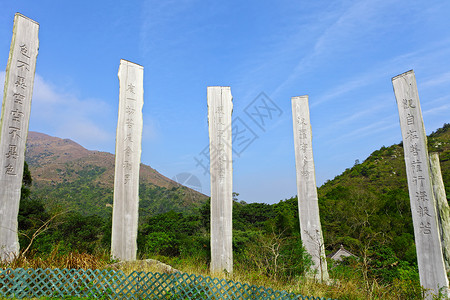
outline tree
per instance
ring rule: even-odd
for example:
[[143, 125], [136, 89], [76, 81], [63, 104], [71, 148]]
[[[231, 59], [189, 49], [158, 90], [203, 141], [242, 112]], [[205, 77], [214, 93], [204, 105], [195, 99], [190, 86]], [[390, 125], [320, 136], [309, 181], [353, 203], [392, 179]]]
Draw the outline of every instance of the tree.
[[32, 183], [32, 179], [31, 174], [29, 170], [27, 162], [25, 160], [24, 165], [24, 167], [22, 183], [21, 190], [21, 200], [29, 197], [31, 193], [31, 190], [30, 190]]

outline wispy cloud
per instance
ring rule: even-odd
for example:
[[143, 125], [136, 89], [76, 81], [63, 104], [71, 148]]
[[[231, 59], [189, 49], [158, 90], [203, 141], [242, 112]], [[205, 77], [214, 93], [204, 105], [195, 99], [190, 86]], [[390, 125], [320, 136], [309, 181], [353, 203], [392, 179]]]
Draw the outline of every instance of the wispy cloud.
[[99, 99], [80, 99], [74, 95], [64, 91], [59, 91], [50, 83], [46, 81], [36, 73], [33, 95], [32, 112], [30, 119], [31, 130], [36, 125], [39, 129], [52, 131], [52, 133], [61, 137], [68, 137], [74, 139], [79, 142], [88, 147], [93, 147], [114, 141], [114, 135], [113, 137], [108, 129], [104, 127], [104, 120], [112, 116], [113, 110], [109, 104]]
[[427, 110], [423, 111], [423, 115], [427, 115], [440, 114], [446, 114], [447, 116], [450, 115], [450, 104], [445, 104], [440, 106], [431, 108]]
[[[293, 71], [285, 77], [272, 94], [274, 97], [306, 74], [313, 72], [316, 68], [322, 68], [330, 57], [337, 59], [336, 54], [358, 51], [356, 45], [367, 43], [376, 45], [374, 39], [378, 36], [390, 35], [389, 31], [401, 25], [400, 19], [392, 14], [395, 8], [391, 7], [392, 2], [378, 1], [359, 1], [338, 9], [328, 15], [334, 20], [316, 36], [307, 54], [300, 57]], [[405, 47], [405, 52], [385, 60], [380, 56], [379, 61], [371, 70], [363, 69], [352, 78], [347, 79], [346, 83], [328, 91], [321, 98], [311, 102], [312, 106], [319, 105], [347, 92], [368, 85], [375, 79], [388, 76], [392, 77], [402, 71], [406, 71], [413, 66], [423, 65], [428, 61], [434, 61], [434, 58], [449, 52], [450, 47], [448, 39], [428, 44], [424, 44], [422, 48], [412, 47]], [[450, 74], [445, 74], [439, 80], [426, 82], [426, 86], [450, 82]], [[420, 10], [416, 5], [408, 5], [401, 8], [402, 13], [406, 14]], [[398, 8], [402, 3], [393, 4]]]
[[356, 129], [346, 134], [340, 135], [338, 139], [330, 140], [330, 143], [340, 143], [348, 141], [350, 139], [356, 138], [360, 139], [365, 136], [372, 135], [376, 133], [385, 131], [399, 126], [396, 122], [392, 122], [392, 116], [388, 116], [390, 117], [384, 119], [377, 122], [374, 122], [369, 125]]
[[[103, 147], [110, 151], [113, 149], [114, 141], [114, 135], [112, 135], [110, 128], [105, 127], [105, 120], [112, 117], [113, 111], [110, 105], [99, 99], [80, 99], [76, 96], [68, 92], [59, 90], [36, 73], [34, 84], [30, 122], [30, 130], [34, 130], [64, 138], [69, 138], [74, 140], [89, 148], [99, 150], [106, 150], [96, 148]], [[0, 72], [0, 87], [2, 92], [5, 78], [5, 72]]]
[[[344, 48], [349, 48], [362, 39], [367, 38], [368, 34], [388, 25], [384, 22], [375, 21], [382, 16], [381, 11], [385, 8], [382, 1], [359, 1], [349, 6], [344, 6], [336, 11], [328, 13], [328, 17], [333, 19], [334, 21], [321, 31], [321, 33], [314, 40], [308, 54], [307, 54], [300, 59], [292, 73], [278, 86], [274, 93], [275, 95], [293, 82], [300, 76], [305, 73], [310, 72], [317, 64], [321, 64], [320, 60], [326, 55]], [[356, 80], [355, 84], [360, 83]]]
[[[371, 84], [376, 81], [383, 80], [394, 77], [397, 73], [399, 68], [403, 68], [405, 72], [409, 69], [402, 66], [409, 66], [414, 65], [422, 67], [428, 60], [433, 60], [435, 57], [440, 56], [444, 53], [450, 53], [450, 41], [448, 40], [426, 46], [421, 49], [410, 52], [404, 53], [395, 57], [379, 63], [378, 67], [368, 70], [364, 70], [350, 78], [345, 83], [330, 89], [326, 92], [311, 103], [311, 108], [327, 102], [338, 98], [338, 97], [354, 90], [363, 88]], [[428, 88], [434, 86], [441, 86], [450, 83], [450, 72], [448, 72], [429, 79], [425, 82], [419, 84], [421, 88]], [[393, 97], [392, 96], [386, 95], [388, 97]], [[439, 51], [434, 50], [439, 49]]]
[[383, 94], [378, 96], [373, 99], [365, 99], [365, 101], [371, 103], [371, 105], [366, 105], [366, 109], [355, 111], [357, 112], [352, 112], [342, 117], [340, 121], [335, 122], [334, 121], [332, 125], [334, 129], [343, 125], [354, 122], [360, 120], [365, 117], [370, 116], [374, 114], [387, 107], [386, 101], [381, 101], [387, 98], [392, 95], [387, 95]]
[[142, 20], [139, 34], [140, 38], [140, 49], [143, 55], [147, 55], [156, 48], [157, 45], [162, 42], [166, 47], [169, 46], [173, 50], [182, 51], [182, 44], [188, 41], [196, 29], [194, 29], [190, 26], [182, 27], [187, 17], [191, 15], [192, 12], [188, 12], [197, 1], [195, 0], [169, 0], [167, 1], [144, 1], [142, 7]]
[[433, 77], [422, 83], [421, 82], [421, 87], [426, 88], [445, 85], [448, 86], [450, 85], [450, 72], [445, 72], [447, 73], [439, 74], [435, 74]]

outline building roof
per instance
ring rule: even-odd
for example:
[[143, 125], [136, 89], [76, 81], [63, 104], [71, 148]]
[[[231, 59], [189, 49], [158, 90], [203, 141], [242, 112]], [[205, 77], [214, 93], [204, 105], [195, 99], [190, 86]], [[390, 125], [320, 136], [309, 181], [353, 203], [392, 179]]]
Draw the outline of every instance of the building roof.
[[335, 252], [327, 256], [330, 258], [336, 261], [342, 261], [344, 257], [348, 257], [351, 256], [355, 257], [357, 256], [353, 254], [349, 251], [344, 248], [343, 245], [340, 245], [340, 249], [339, 249]]

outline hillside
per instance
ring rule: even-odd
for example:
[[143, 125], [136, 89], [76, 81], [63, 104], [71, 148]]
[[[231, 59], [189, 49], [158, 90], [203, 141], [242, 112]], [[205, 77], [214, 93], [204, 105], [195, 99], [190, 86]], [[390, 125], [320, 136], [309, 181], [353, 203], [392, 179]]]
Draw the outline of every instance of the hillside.
[[[71, 140], [54, 137], [41, 133], [29, 132], [27, 142], [26, 158], [33, 180], [32, 192], [34, 196], [42, 198], [49, 208], [68, 208], [86, 214], [97, 214], [104, 217], [110, 215], [113, 201], [114, 167], [115, 156], [111, 153], [88, 150]], [[192, 212], [209, 198], [208, 197], [189, 188], [182, 186], [157, 172], [149, 166], [141, 164], [140, 171], [140, 216], [145, 217], [173, 210], [177, 212]]]
[[[402, 143], [375, 150], [363, 163], [355, 162], [354, 166], [345, 170], [342, 174], [327, 182], [318, 189], [321, 218], [325, 241], [328, 249], [337, 249], [341, 243], [356, 252], [361, 252], [375, 245], [379, 247], [386, 246], [394, 250], [398, 257], [411, 262], [415, 261], [415, 251], [410, 203], [407, 186], [405, 162]], [[439, 152], [441, 168], [446, 189], [447, 199], [450, 195], [450, 124], [446, 124], [428, 137], [428, 145], [429, 151]]]
[[[343, 246], [359, 258], [337, 263], [328, 262], [328, 270], [333, 280], [333, 285], [319, 285], [327, 290], [322, 296], [345, 299], [423, 299], [419, 279], [409, 197], [407, 187], [402, 144], [377, 149], [362, 164], [357, 161], [354, 166], [318, 188], [320, 212], [326, 252], [330, 254]], [[245, 274], [254, 279], [267, 278], [266, 282], [287, 283], [297, 286], [306, 286], [302, 278], [310, 263], [301, 244], [297, 198], [293, 197], [274, 204], [250, 203], [236, 199], [233, 203], [233, 248], [234, 274]], [[167, 189], [148, 182], [141, 182], [141, 210], [146, 212], [147, 218], [141, 219], [138, 232], [138, 256], [143, 259], [157, 257], [181, 270], [188, 264], [206, 272], [210, 261], [210, 203], [206, 200], [197, 211], [182, 210], [180, 204], [188, 205], [183, 197], [188, 190], [173, 186], [173, 182], [147, 167], [159, 180], [168, 184]], [[111, 176], [112, 155], [88, 151], [72, 141], [40, 136], [30, 150], [30, 162], [35, 180], [35, 192], [39, 192], [41, 197], [52, 201], [53, 205], [74, 205], [79, 209], [87, 207], [106, 213], [103, 205], [112, 199], [111, 183], [103, 182]], [[94, 216], [88, 217], [73, 213], [63, 215], [38, 237], [31, 248], [30, 253], [52, 257], [58, 251], [90, 253], [109, 253], [111, 223], [107, 219]], [[41, 202], [28, 199], [21, 202], [19, 225], [21, 245], [28, 245], [26, 235], [30, 236], [50, 217]], [[450, 182], [450, 125], [446, 124], [428, 137], [429, 148], [440, 153], [441, 166], [448, 197]], [[156, 194], [147, 200], [143, 197], [151, 192]], [[168, 211], [171, 205], [177, 207], [178, 211]]]

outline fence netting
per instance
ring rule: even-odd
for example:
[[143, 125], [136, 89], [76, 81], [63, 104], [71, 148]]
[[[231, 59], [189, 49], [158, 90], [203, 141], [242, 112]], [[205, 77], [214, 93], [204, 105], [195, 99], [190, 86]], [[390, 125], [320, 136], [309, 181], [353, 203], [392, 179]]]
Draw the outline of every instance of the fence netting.
[[25, 269], [19, 268], [0, 270], [0, 296], [7, 298], [55, 297], [60, 298], [71, 297], [113, 299], [275, 299], [299, 299], [324, 300], [324, 298], [304, 296], [249, 284], [185, 273], [174, 273], [170, 274], [160, 273], [133, 272], [127, 276], [123, 271], [109, 270], [57, 269]]

